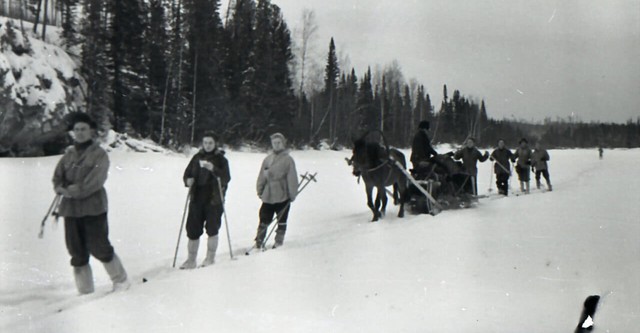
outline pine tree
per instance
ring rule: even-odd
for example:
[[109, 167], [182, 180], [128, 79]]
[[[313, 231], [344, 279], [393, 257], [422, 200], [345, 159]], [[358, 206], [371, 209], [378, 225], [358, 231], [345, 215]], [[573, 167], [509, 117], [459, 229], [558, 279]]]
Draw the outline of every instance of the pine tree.
[[87, 78], [86, 101], [86, 112], [93, 117], [103, 130], [107, 130], [111, 128], [111, 118], [113, 115], [111, 111], [112, 100], [111, 85], [113, 78], [110, 70], [111, 66], [108, 47], [108, 32], [105, 27], [107, 26], [105, 19], [106, 8], [102, 0], [86, 0], [84, 8], [85, 12], [82, 33], [84, 40], [82, 46], [82, 58], [80, 71], [83, 77]]
[[184, 53], [186, 65], [184, 69], [185, 83], [183, 87], [183, 92], [188, 98], [190, 111], [188, 125], [190, 131], [182, 130], [183, 136], [187, 134], [186, 140], [193, 144], [196, 134], [206, 130], [222, 131], [222, 124], [221, 118], [225, 107], [226, 95], [221, 67], [223, 52], [221, 43], [223, 38], [222, 23], [219, 13], [220, 0], [184, 0], [185, 16], [185, 32], [187, 43], [187, 48]]
[[376, 110], [373, 104], [373, 92], [371, 82], [371, 69], [370, 66], [361, 81], [358, 94], [357, 107], [357, 129], [362, 135], [365, 131], [377, 129], [376, 114]]
[[149, 92], [147, 98], [148, 105], [152, 119], [150, 125], [153, 129], [152, 133], [154, 138], [160, 142], [164, 143], [165, 138], [163, 137], [165, 133], [167, 101], [169, 85], [169, 81], [172, 69], [167, 66], [169, 44], [168, 43], [167, 24], [165, 16], [165, 10], [162, 0], [151, 0], [149, 4], [150, 6], [150, 17], [147, 34], [148, 38], [145, 47], [146, 58], [148, 59], [147, 72]]
[[147, 10], [145, 2], [141, 0], [114, 0], [109, 7], [111, 19], [110, 25], [111, 35], [110, 45], [113, 64], [113, 108], [115, 119], [115, 127], [117, 131], [124, 131], [132, 133], [138, 133], [146, 136], [150, 133], [149, 122], [149, 110], [146, 102], [147, 80], [146, 60], [144, 57], [145, 33], [147, 22]]
[[339, 71], [334, 40], [335, 39], [331, 38], [327, 58], [327, 62], [325, 68], [325, 82], [323, 92], [323, 104], [325, 108], [325, 111], [317, 129], [315, 131], [314, 138], [319, 135], [325, 123], [329, 122], [329, 128], [328, 135], [329, 139], [333, 140], [335, 136], [334, 129], [336, 118], [335, 112], [337, 99], [337, 95], [336, 94], [338, 81]]

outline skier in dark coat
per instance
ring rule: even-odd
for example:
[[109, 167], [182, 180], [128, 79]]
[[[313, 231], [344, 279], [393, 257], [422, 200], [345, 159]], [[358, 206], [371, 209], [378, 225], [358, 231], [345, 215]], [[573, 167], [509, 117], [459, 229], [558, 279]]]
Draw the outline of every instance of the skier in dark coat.
[[499, 194], [507, 196], [508, 194], [509, 186], [508, 182], [511, 175], [511, 166], [510, 161], [513, 155], [513, 154], [510, 150], [506, 148], [504, 140], [500, 139], [498, 142], [498, 148], [493, 151], [490, 157], [490, 161], [494, 161], [494, 170], [496, 177], [496, 185], [498, 189]]
[[188, 259], [182, 264], [181, 269], [192, 269], [196, 267], [196, 260], [199, 244], [199, 239], [205, 227], [208, 236], [206, 257], [200, 266], [208, 266], [214, 263], [216, 251], [218, 246], [218, 233], [221, 226], [221, 218], [224, 210], [223, 203], [228, 184], [231, 179], [228, 162], [223, 151], [217, 147], [218, 137], [212, 132], [208, 131], [202, 136], [202, 148], [191, 160], [185, 170], [183, 178], [186, 187], [190, 187], [190, 195], [189, 212], [186, 227], [188, 239]]
[[428, 164], [428, 162], [432, 156], [437, 156], [438, 154], [432, 146], [428, 133], [430, 125], [429, 121], [421, 121], [419, 124], [418, 131], [415, 135], [413, 139], [412, 148], [412, 152], [410, 157], [411, 163], [412, 161], [414, 171], [418, 171], [422, 168]]
[[477, 195], [477, 177], [478, 171], [477, 166], [477, 162], [485, 162], [489, 158], [489, 154], [486, 150], [483, 155], [475, 146], [475, 139], [471, 137], [465, 141], [465, 147], [459, 150], [453, 155], [454, 159], [460, 160], [461, 159], [463, 163], [463, 166], [466, 172], [471, 178], [472, 189], [473, 195]]
[[537, 189], [541, 189], [541, 184], [540, 180], [541, 174], [545, 178], [547, 185], [547, 189], [552, 192], [552, 186], [550, 180], [550, 176], [548, 170], [548, 164], [547, 162], [551, 159], [546, 149], [541, 148], [539, 141], [535, 145], [535, 149], [533, 153], [531, 158], [532, 164], [532, 169], [535, 173], [536, 183]]
[[276, 133], [270, 136], [273, 151], [263, 160], [256, 184], [257, 195], [263, 202], [259, 212], [259, 224], [255, 241], [256, 248], [260, 248], [264, 246], [267, 230], [273, 219], [274, 214], [277, 214], [277, 218], [278, 224], [275, 239], [274, 248], [284, 245], [283, 244], [287, 227], [287, 221], [291, 203], [296, 199], [298, 186], [298, 179], [295, 162], [286, 148], [286, 138], [280, 133]]
[[68, 148], [56, 167], [53, 178], [54, 189], [57, 194], [62, 196], [58, 210], [59, 215], [64, 217], [65, 239], [66, 245], [71, 258], [77, 290], [81, 295], [94, 292], [94, 284], [91, 266], [89, 264], [90, 254], [101, 261], [112, 281], [114, 291], [127, 289], [130, 285], [124, 268], [108, 238], [108, 224], [107, 213], [108, 209], [107, 196], [104, 186], [108, 175], [109, 159], [105, 150], [100, 147], [99, 143], [94, 141], [97, 125], [87, 114], [77, 113], [70, 116], [71, 124], [69, 129], [74, 132], [74, 145]]
[[531, 156], [532, 153], [528, 145], [526, 138], [522, 138], [519, 142], [519, 148], [517, 149], [512, 157], [512, 161], [517, 161], [515, 168], [519, 178], [521, 192], [526, 193], [526, 194], [530, 193], [530, 176]]

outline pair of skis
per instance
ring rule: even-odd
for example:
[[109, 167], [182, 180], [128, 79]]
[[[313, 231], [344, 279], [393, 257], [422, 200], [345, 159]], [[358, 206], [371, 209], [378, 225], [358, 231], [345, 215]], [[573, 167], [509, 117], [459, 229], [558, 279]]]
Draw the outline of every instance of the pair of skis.
[[[260, 248], [262, 252], [266, 251], [267, 249], [266, 245], [274, 231], [276, 230], [280, 222], [280, 218], [285, 211], [290, 208], [291, 202], [288, 202], [284, 208], [279, 211], [269, 224], [274, 224], [271, 228], [264, 241], [259, 248]], [[312, 174], [306, 172], [300, 176], [302, 181], [298, 185], [297, 193], [296, 197], [312, 182], [317, 182], [316, 175], [317, 177], [317, 172]], [[252, 246], [245, 253], [248, 257], [254, 250], [258, 249], [257, 243]], [[275, 224], [272, 222], [277, 221]]]

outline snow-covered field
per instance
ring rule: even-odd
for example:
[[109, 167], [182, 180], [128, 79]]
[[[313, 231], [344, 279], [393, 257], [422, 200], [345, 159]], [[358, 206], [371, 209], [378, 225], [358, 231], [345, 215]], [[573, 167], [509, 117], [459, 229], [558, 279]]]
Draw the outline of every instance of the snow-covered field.
[[[233, 177], [228, 195], [228, 213], [232, 245], [238, 260], [231, 261], [223, 231], [216, 265], [190, 272], [170, 269], [186, 194], [180, 178], [188, 160], [185, 156], [115, 151], [110, 153], [111, 167], [107, 188], [110, 201], [110, 229], [112, 241], [134, 284], [129, 291], [101, 297], [76, 295], [65, 246], [62, 222], [56, 230], [49, 220], [43, 240], [37, 238], [40, 222], [53, 197], [50, 180], [57, 157], [26, 159], [0, 159], [0, 332], [497, 332], [571, 332], [578, 321], [584, 299], [593, 293], [603, 296], [595, 320], [595, 332], [636, 332], [640, 309], [640, 150], [605, 151], [605, 160], [598, 160], [596, 150], [551, 151], [551, 173], [555, 191], [501, 199], [483, 199], [476, 208], [444, 212], [436, 217], [422, 215], [396, 219], [397, 208], [389, 207], [386, 219], [371, 224], [362, 183], [358, 185], [343, 160], [349, 152], [313, 151], [293, 152], [299, 171], [318, 171], [319, 183], [310, 185], [293, 206], [285, 247], [245, 257], [242, 252], [251, 244], [256, 228], [259, 203], [253, 186], [263, 154], [228, 152]], [[110, 282], [99, 262], [92, 258], [98, 296], [110, 290]], [[489, 187], [489, 162], [480, 166], [479, 191], [486, 192]], [[186, 241], [183, 237], [177, 263], [184, 261]], [[202, 241], [199, 262], [206, 245]]]

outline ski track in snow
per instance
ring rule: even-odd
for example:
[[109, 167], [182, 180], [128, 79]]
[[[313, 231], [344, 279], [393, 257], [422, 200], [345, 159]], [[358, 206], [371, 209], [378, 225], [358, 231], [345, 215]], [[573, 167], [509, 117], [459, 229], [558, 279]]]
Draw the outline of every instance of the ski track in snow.
[[[222, 332], [523, 332], [566, 332], [575, 329], [585, 297], [596, 293], [604, 297], [594, 317], [594, 332], [633, 332], [640, 309], [640, 233], [638, 201], [640, 150], [608, 150], [604, 160], [598, 160], [596, 150], [551, 151], [550, 171], [555, 191], [481, 200], [474, 208], [446, 211], [435, 217], [425, 215], [396, 218], [397, 208], [390, 204], [382, 221], [370, 224], [371, 214], [367, 207], [363, 184], [357, 184], [344, 160], [350, 152], [314, 151], [293, 152], [299, 173], [318, 171], [318, 183], [311, 184], [293, 205], [285, 247], [244, 256], [257, 228], [257, 213], [260, 203], [255, 194], [255, 177], [264, 154], [227, 152], [233, 176], [226, 203], [236, 261], [230, 261], [224, 226], [215, 266], [189, 271], [170, 269], [186, 194], [180, 177], [188, 161], [184, 156], [110, 152], [111, 166], [108, 182], [110, 237], [129, 274], [133, 286], [128, 291], [106, 295], [111, 285], [101, 264], [92, 258], [96, 295], [77, 297], [61, 224], [55, 230], [52, 219], [48, 220], [43, 240], [37, 238], [39, 224], [53, 197], [50, 181], [57, 157], [0, 160], [0, 245], [3, 255], [0, 265], [0, 332], [196, 332], [216, 330]], [[478, 185], [481, 193], [488, 191], [491, 163], [480, 163]], [[183, 231], [177, 266], [186, 258], [186, 238]], [[204, 258], [205, 246], [202, 241], [198, 261]], [[512, 180], [512, 188], [519, 186], [516, 178]]]

